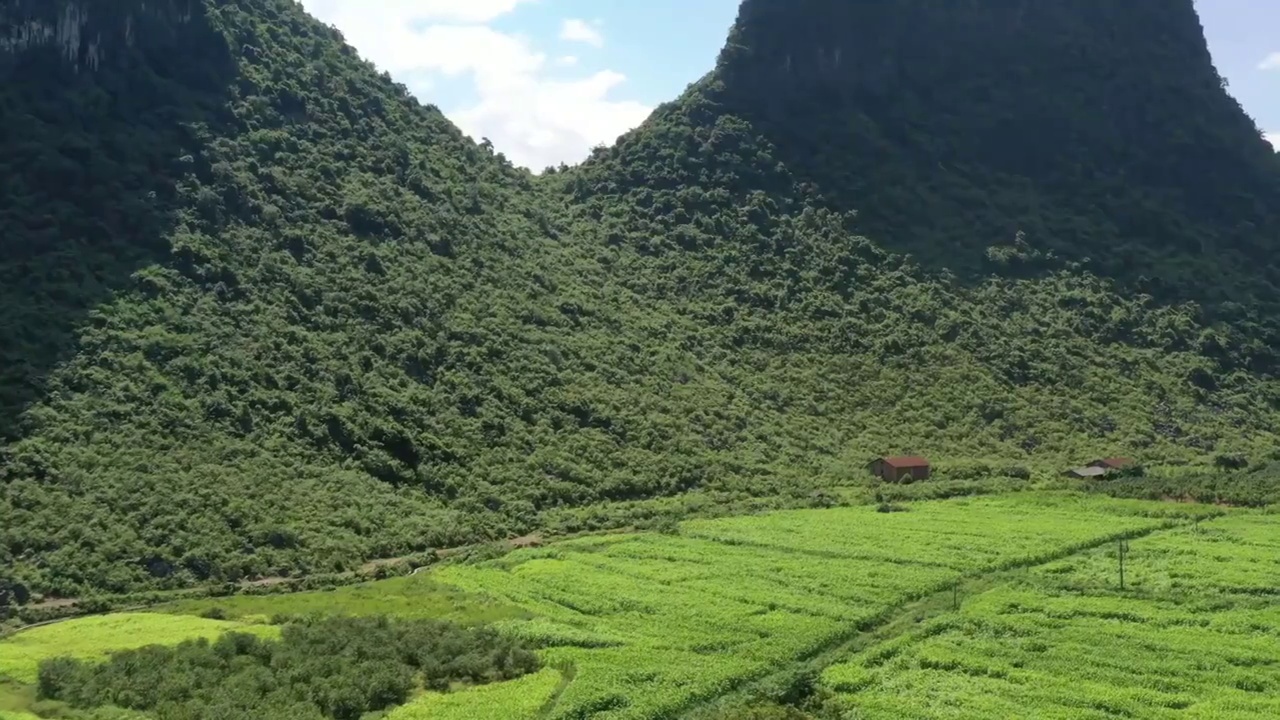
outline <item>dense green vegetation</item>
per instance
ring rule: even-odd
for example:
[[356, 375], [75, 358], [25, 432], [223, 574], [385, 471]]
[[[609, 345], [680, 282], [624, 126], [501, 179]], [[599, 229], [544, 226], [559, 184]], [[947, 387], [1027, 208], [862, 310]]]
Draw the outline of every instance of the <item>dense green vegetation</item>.
[[115, 653], [103, 664], [55, 657], [40, 663], [38, 683], [40, 697], [84, 708], [107, 706], [154, 713], [156, 717], [190, 720], [237, 717], [294, 720], [313, 719], [357, 720], [367, 713], [405, 703], [419, 686], [441, 692], [457, 682], [476, 684], [512, 679], [539, 669], [536, 655], [491, 630], [465, 628], [445, 622], [422, 620], [375, 618], [334, 618], [284, 625], [279, 640], [265, 640], [253, 635], [230, 631], [211, 643], [203, 638], [169, 647], [156, 645]]
[[[0, 608], [38, 596], [159, 589], [256, 577], [350, 571], [366, 561], [554, 527], [575, 530], [660, 520], [669, 511], [829, 503], [879, 452], [926, 452], [943, 467], [978, 460], [1050, 471], [1108, 453], [1196, 463], [1217, 455], [1262, 456], [1277, 428], [1275, 268], [1269, 262], [1280, 204], [1280, 163], [1216, 79], [1189, 0], [1154, 7], [1075, 0], [1018, 14], [998, 2], [962, 16], [931, 3], [748, 2], [716, 69], [639, 128], [579, 166], [535, 177], [462, 135], [435, 107], [421, 105], [290, 0], [120, 2], [84, 18], [57, 3], [1, 2], [0, 24], [83, 22], [80, 46], [0, 47], [0, 104], [11, 117], [0, 158]], [[884, 73], [843, 71], [890, 41], [914, 49]], [[1061, 46], [1089, 48], [1068, 68], [1057, 61]], [[909, 40], [887, 29], [921, 27]]]
[[1190, 501], [1252, 507], [1261, 507], [1280, 504], [1280, 461], [1274, 459], [1245, 468], [1222, 468], [1216, 471], [1204, 471], [1138, 478], [1109, 479], [1086, 484], [1091, 489], [1118, 497]]
[[[157, 195], [145, 216], [158, 227], [163, 252], [123, 269], [55, 246], [4, 265], [16, 283], [0, 346], [23, 357], [4, 363], [23, 379], [6, 385], [7, 418], [27, 401], [20, 389], [37, 383], [44, 401], [28, 408], [4, 456], [4, 573], [16, 564], [21, 586], [62, 594], [349, 569], [360, 561], [530, 529], [543, 510], [720, 485], [725, 493], [771, 494], [780, 486], [768, 477], [780, 455], [763, 427], [739, 438], [757, 413], [751, 399], [680, 346], [695, 326], [618, 288], [605, 262], [554, 239], [567, 234], [539, 201], [531, 177], [464, 139], [434, 108], [423, 108], [356, 58], [333, 34], [286, 0], [261, 0], [200, 9], [178, 39], [192, 55], [145, 43], [119, 49], [95, 72], [77, 71], [49, 47], [6, 60], [5, 101], [40, 121], [20, 129], [45, 135], [3, 145], [3, 153], [26, 147], [65, 165], [66, 143], [87, 144], [113, 177], [141, 177], [159, 189], [96, 184], [123, 197]], [[2, 164], [16, 188], [8, 217], [35, 219], [66, 214], [95, 228], [97, 242], [129, 243], [134, 234], [96, 226], [95, 205], [67, 202], [64, 182], [36, 182], [24, 157], [7, 156]], [[132, 151], [147, 123], [164, 123], [167, 134], [144, 135], [165, 162], [134, 167], [149, 157]], [[146, 83], [127, 103], [93, 103], [113, 82]], [[83, 272], [116, 273], [96, 285], [66, 276], [69, 262], [88, 264]], [[27, 340], [52, 337], [50, 329], [65, 329], [69, 345], [41, 349]], [[83, 108], [83, 128], [63, 128], [67, 106]], [[232, 47], [239, 49], [229, 68], [210, 61]], [[110, 299], [88, 295], [109, 284]]]

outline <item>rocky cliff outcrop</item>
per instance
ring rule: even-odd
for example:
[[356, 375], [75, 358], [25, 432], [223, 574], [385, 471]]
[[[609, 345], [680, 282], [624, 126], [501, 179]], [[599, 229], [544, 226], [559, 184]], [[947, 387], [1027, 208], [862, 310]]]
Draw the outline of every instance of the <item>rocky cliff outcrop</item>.
[[172, 34], [192, 19], [199, 5], [198, 0], [4, 0], [0, 7], [0, 55], [12, 56], [35, 48], [48, 48], [56, 50], [62, 58], [77, 68], [95, 69], [119, 47], [132, 47], [138, 39], [153, 33]]

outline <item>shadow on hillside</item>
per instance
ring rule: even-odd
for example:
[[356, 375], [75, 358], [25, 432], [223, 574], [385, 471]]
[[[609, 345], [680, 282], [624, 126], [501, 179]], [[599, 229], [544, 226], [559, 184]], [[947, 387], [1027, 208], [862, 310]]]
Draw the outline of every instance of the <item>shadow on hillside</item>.
[[[761, 2], [745, 5], [734, 40], [720, 58], [724, 108], [746, 119], [774, 145], [778, 159], [800, 181], [814, 184], [834, 209], [858, 211], [860, 229], [888, 251], [910, 254], [925, 270], [949, 270], [970, 281], [997, 272], [1031, 275], [1059, 269], [1065, 264], [1044, 261], [1049, 252], [1063, 260], [1088, 262], [1088, 268], [1131, 289], [1170, 300], [1239, 301], [1242, 289], [1266, 299], [1275, 289], [1259, 283], [1275, 254], [1270, 238], [1280, 231], [1280, 179], [1275, 161], [1253, 122], [1226, 92], [1212, 65], [1192, 2], [1173, 2], [1157, 11], [1141, 4], [1067, 3], [1021, 8], [960, 9], [924, 2], [834, 4], [813, 0], [797, 4]], [[1022, 232], [1031, 262], [991, 263], [987, 248], [1013, 248]], [[1061, 50], [1091, 45], [1089, 57], [1064, 65]], [[1096, 38], [1096, 27], [1109, 27], [1109, 37]]]
[[[1199, 310], [1175, 310], [1223, 332], [1202, 349], [1223, 371], [1280, 373], [1280, 266], [1273, 261], [1280, 224], [1280, 167], [1253, 123], [1223, 89], [1211, 65], [1190, 57], [1172, 85], [1158, 81], [1171, 71], [1147, 68], [1116, 81], [1105, 61], [1068, 72], [1021, 36], [1017, 44], [959, 52], [975, 61], [947, 65], [902, 59], [929, 57], [924, 47], [915, 55], [862, 49], [821, 27], [804, 27], [811, 51], [793, 51], [792, 36], [762, 26], [754, 39], [740, 39], [717, 69], [716, 110], [745, 120], [771, 147], [772, 159], [832, 210], [857, 213], [853, 228], [890, 253], [909, 256], [923, 271], [974, 288], [994, 277], [1059, 281], [1061, 271], [1089, 273], [1110, 282], [1119, 297], [1150, 296], [1154, 305], [1168, 308], [1194, 302]], [[1181, 349], [1197, 346], [1191, 334], [1155, 340], [1155, 347]], [[1012, 78], [1000, 72], [1002, 54], [1018, 60]], [[936, 41], [924, 46], [941, 46], [953, 32], [939, 25]], [[1184, 21], [1186, 33], [1198, 33], [1193, 11]], [[917, 44], [919, 29], [908, 23], [901, 29]], [[843, 49], [844, 66], [836, 67], [831, 48]], [[1107, 339], [1130, 343], [1126, 330]], [[872, 8], [854, 4], [851, 13]]]
[[[823, 117], [816, 108], [798, 112], [809, 120], [802, 125], [791, 120], [794, 108], [781, 118], [752, 108], [741, 111], [774, 147], [778, 159], [800, 182], [812, 185], [832, 209], [858, 212], [857, 228], [890, 252], [909, 254], [926, 271], [950, 271], [964, 281], [979, 282], [990, 273], [1033, 277], [1065, 268], [1069, 262], [1084, 262], [1093, 273], [1117, 281], [1122, 287], [1176, 302], [1238, 300], [1241, 287], [1263, 278], [1271, 251], [1258, 239], [1269, 234], [1262, 228], [1280, 228], [1280, 217], [1268, 210], [1280, 199], [1269, 188], [1276, 175], [1264, 176], [1255, 158], [1245, 155], [1251, 137], [1241, 133], [1234, 144], [1220, 141], [1220, 165], [1211, 174], [1233, 179], [1223, 201], [1210, 208], [1181, 202], [1179, 198], [1207, 195], [1192, 183], [1162, 185], [1147, 179], [1119, 180], [1130, 170], [1096, 158], [1084, 171], [1077, 167], [1089, 161], [1045, 153], [1035, 160], [1039, 173], [981, 147], [967, 147], [948, 156], [941, 148], [963, 131], [941, 120], [911, 127], [890, 117]], [[998, 248], [1014, 257], [992, 262], [987, 249]], [[1156, 141], [1151, 154], [1172, 154]], [[1248, 200], [1247, 207], [1234, 214], [1238, 197]], [[999, 126], [993, 123], [986, 134], [999, 136]], [[1010, 155], [1031, 156], [1011, 145]], [[1269, 291], [1266, 286], [1254, 286], [1253, 292]], [[993, 116], [997, 109], [981, 108]]]
[[[45, 394], [52, 370], [75, 354], [85, 332], [93, 325], [92, 311], [134, 285], [133, 273], [169, 257], [177, 194], [176, 179], [200, 168], [199, 143], [188, 128], [193, 123], [218, 124], [238, 67], [223, 35], [212, 27], [201, 3], [192, 3], [193, 13], [179, 21], [155, 11], [127, 19], [120, 10], [100, 13], [84, 31], [80, 62], [68, 61], [61, 46], [49, 45], [0, 56], [0, 267], [0, 444], [22, 434], [21, 413]], [[100, 39], [101, 58], [95, 69], [88, 64], [90, 36]]]

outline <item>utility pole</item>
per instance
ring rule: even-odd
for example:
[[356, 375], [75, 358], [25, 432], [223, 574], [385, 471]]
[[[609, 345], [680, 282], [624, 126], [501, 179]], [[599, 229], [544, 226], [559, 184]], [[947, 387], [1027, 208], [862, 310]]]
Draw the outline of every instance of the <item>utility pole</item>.
[[1120, 539], [1118, 545], [1119, 575], [1120, 590], [1124, 591], [1125, 587], [1124, 562], [1129, 550], [1129, 545], [1127, 539]]

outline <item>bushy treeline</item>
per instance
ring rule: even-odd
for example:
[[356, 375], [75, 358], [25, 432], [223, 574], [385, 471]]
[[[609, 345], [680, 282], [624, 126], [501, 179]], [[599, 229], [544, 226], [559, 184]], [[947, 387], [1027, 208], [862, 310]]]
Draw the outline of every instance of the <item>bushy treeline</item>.
[[[235, 595], [265, 595], [307, 591], [326, 590], [362, 582], [406, 575], [417, 569], [433, 564], [441, 559], [435, 552], [412, 555], [345, 573], [320, 573], [288, 578], [275, 578], [265, 583], [229, 583], [197, 585], [176, 590], [139, 591], [119, 594], [93, 594], [80, 597], [69, 603], [53, 603], [29, 602], [48, 598], [32, 597], [26, 587], [12, 579], [11, 573], [0, 572], [0, 633], [8, 626], [19, 627], [73, 616], [103, 613], [187, 599], [225, 597]], [[491, 543], [500, 548], [509, 547], [504, 543]]]
[[1280, 461], [1272, 459], [1243, 469], [1226, 467], [1215, 470], [1204, 470], [1173, 475], [1148, 475], [1141, 477], [1126, 477], [1107, 478], [1085, 484], [1091, 489], [1117, 497], [1201, 502], [1250, 507], [1261, 507], [1280, 504]]
[[42, 699], [64, 702], [75, 708], [115, 707], [146, 712], [162, 720], [219, 720], [227, 718], [255, 718], [263, 720], [357, 720], [364, 714], [404, 703], [417, 689], [448, 690], [453, 683], [479, 684], [515, 678], [539, 668], [537, 656], [511, 639], [485, 628], [470, 628], [438, 621], [373, 618], [330, 618], [284, 625], [279, 641], [231, 631], [212, 642], [202, 639], [172, 647], [154, 646], [116, 653], [103, 664], [58, 657], [40, 663], [37, 688]]

